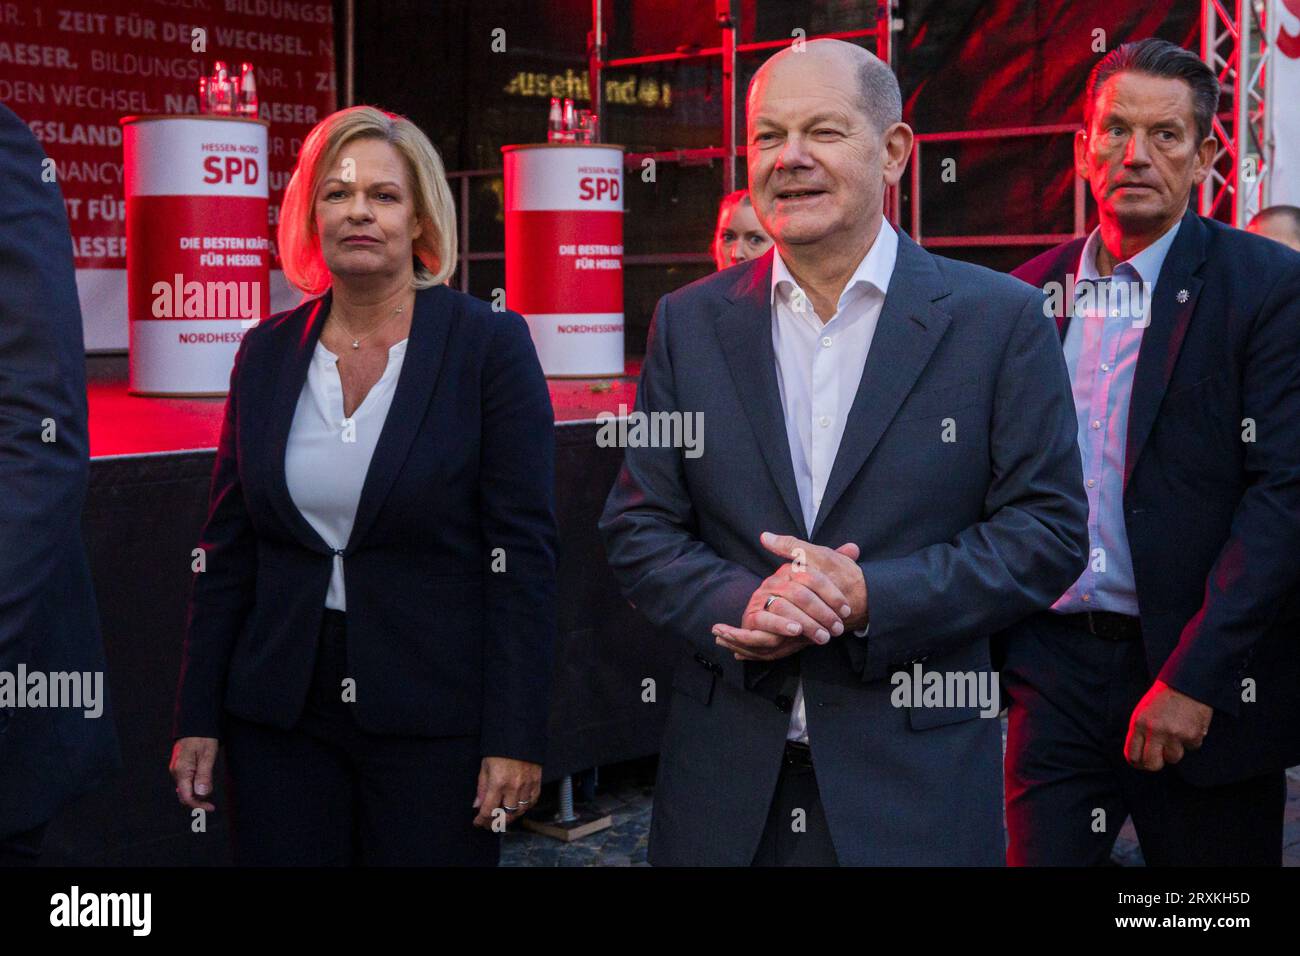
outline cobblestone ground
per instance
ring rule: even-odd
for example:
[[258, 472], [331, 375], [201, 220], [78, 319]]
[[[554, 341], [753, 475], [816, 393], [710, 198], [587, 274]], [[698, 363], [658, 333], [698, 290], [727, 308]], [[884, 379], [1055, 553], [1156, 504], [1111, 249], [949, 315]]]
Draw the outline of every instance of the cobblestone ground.
[[[646, 849], [653, 794], [654, 760], [650, 759], [602, 769], [593, 809], [612, 815], [613, 827], [569, 844], [530, 832], [515, 830], [505, 836], [501, 866], [647, 866]], [[1284, 819], [1284, 866], [1300, 867], [1300, 766], [1287, 771], [1288, 795]], [[1111, 861], [1120, 866], [1143, 866], [1143, 859], [1131, 821], [1126, 821], [1117, 839]]]
[[508, 833], [504, 839], [501, 866], [648, 866], [646, 855], [653, 793], [654, 759], [649, 759], [602, 769], [594, 803], [577, 808], [610, 814], [614, 822], [611, 827], [570, 843], [516, 828]]

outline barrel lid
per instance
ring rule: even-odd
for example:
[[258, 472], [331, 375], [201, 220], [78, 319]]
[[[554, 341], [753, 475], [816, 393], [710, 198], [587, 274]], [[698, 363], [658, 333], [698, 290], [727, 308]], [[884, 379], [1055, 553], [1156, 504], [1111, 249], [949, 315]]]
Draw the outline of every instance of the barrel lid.
[[154, 115], [129, 115], [120, 118], [119, 123], [123, 125], [148, 121], [172, 120], [176, 119], [251, 123], [270, 127], [270, 121], [259, 118], [217, 114], [158, 114]]
[[625, 150], [625, 146], [621, 144], [603, 143], [536, 143], [534, 144], [509, 144], [501, 147], [502, 153], [528, 149], [551, 149], [555, 148], [572, 149], [576, 148], [591, 149], [597, 148]]

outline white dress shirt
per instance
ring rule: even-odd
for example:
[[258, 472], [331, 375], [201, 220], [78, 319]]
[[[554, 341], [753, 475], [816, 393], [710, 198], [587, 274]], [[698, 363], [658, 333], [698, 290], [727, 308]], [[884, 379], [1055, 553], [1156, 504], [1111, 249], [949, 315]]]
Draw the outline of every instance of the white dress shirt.
[[349, 540], [367, 471], [390, 407], [408, 343], [407, 338], [389, 347], [387, 367], [349, 419], [344, 417], [343, 389], [337, 366], [338, 357], [318, 342], [292, 420], [286, 451], [285, 468], [288, 491], [296, 507], [335, 554], [324, 607], [345, 612], [346, 606], [342, 552]]
[[[805, 526], [811, 533], [861, 378], [897, 258], [898, 236], [883, 218], [879, 233], [842, 291], [834, 314], [824, 324], [786, 266], [778, 250], [774, 250], [771, 296], [772, 312], [772, 335], [778, 382], [791, 458]], [[808, 742], [805, 706], [801, 679], [792, 708], [788, 739]]]

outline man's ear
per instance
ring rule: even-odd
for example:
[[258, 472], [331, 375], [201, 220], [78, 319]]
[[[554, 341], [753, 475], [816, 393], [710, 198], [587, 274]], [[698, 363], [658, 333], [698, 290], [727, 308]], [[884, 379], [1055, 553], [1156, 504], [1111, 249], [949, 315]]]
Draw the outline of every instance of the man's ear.
[[1196, 167], [1193, 178], [1195, 184], [1202, 184], [1209, 175], [1213, 165], [1214, 158], [1218, 151], [1218, 141], [1212, 134], [1203, 140], [1197, 150]]
[[1080, 129], [1074, 134], [1073, 146], [1076, 175], [1088, 182], [1090, 176], [1090, 165], [1088, 161], [1089, 135], [1087, 129]]
[[900, 182], [913, 148], [914, 133], [906, 123], [896, 122], [886, 129], [883, 138], [885, 154], [884, 178], [888, 186], [896, 186]]

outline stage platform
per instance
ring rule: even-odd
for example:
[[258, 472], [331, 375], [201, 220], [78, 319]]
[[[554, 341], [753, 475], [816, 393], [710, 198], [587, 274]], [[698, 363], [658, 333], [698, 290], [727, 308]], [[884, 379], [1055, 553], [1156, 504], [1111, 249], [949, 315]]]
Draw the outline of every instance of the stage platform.
[[[171, 746], [172, 707], [184, 633], [192, 556], [204, 518], [225, 398], [171, 399], [136, 397], [126, 393], [126, 356], [88, 358], [91, 467], [83, 524], [109, 665], [108, 683], [122, 745], [124, 769], [103, 788], [64, 809], [50, 829], [45, 859], [48, 864], [164, 865], [220, 865], [230, 860], [224, 814], [228, 792], [220, 763], [216, 806], [205, 833], [193, 833], [189, 814], [176, 802], [166, 769]], [[632, 362], [623, 377], [598, 380], [554, 380], [550, 387], [556, 414], [557, 519], [559, 527], [559, 630], [544, 776], [549, 782], [569, 773], [657, 753], [667, 711], [672, 667], [681, 651], [677, 641], [660, 638], [618, 593], [595, 525], [622, 459], [622, 449], [596, 445], [597, 413], [632, 407], [639, 362]], [[644, 679], [657, 683], [657, 703], [642, 702]]]
[[[87, 361], [91, 458], [125, 455], [168, 454], [183, 451], [214, 450], [218, 443], [225, 398], [162, 398], [130, 395], [127, 390], [128, 362], [126, 355], [90, 356]], [[617, 377], [550, 380], [550, 390], [557, 426], [594, 421], [601, 411], [617, 413], [621, 404], [630, 410], [634, 403], [636, 379], [640, 370], [641, 359], [629, 360], [623, 376]]]

